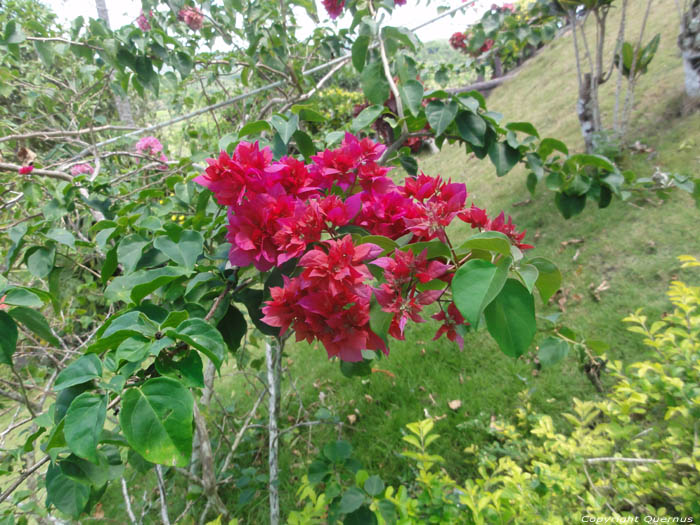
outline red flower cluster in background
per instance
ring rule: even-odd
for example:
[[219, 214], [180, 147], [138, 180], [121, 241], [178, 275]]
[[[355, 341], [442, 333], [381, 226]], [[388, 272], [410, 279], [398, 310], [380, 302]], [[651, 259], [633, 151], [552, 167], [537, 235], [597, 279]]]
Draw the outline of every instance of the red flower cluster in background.
[[467, 34], [460, 32], [456, 32], [450, 37], [449, 41], [451, 46], [452, 47], [457, 50], [466, 50], [466, 44]]
[[[322, 0], [323, 5], [331, 19], [335, 19], [342, 14], [343, 9], [345, 6], [345, 0]], [[394, 6], [400, 6], [406, 4], [407, 0], [394, 0]]]
[[203, 24], [203, 19], [204, 17], [202, 13], [198, 8], [194, 7], [185, 7], [179, 11], [177, 19], [184, 22], [192, 30], [196, 31], [202, 28]]
[[152, 11], [149, 11], [148, 18], [146, 16], [142, 10], [138, 18], [137, 16], [136, 22], [140, 29], [145, 32], [150, 31], [152, 27], [148, 19], [149, 18], [151, 18], [153, 15]]
[[484, 43], [479, 49], [479, 53], [484, 53], [488, 51], [494, 46], [495, 42], [493, 39], [487, 39]]
[[[263, 309], [263, 321], [286, 332], [290, 328], [295, 330], [297, 340], [321, 341], [330, 357], [336, 356], [345, 361], [361, 361], [364, 348], [389, 353], [385, 342], [369, 328], [370, 305], [373, 294], [383, 311], [393, 315], [389, 335], [402, 340], [407, 321], [422, 322], [421, 311], [425, 306], [440, 300], [455, 270], [452, 263], [428, 259], [426, 251], [416, 255], [410, 249], [410, 244], [437, 239], [447, 244], [446, 228], [456, 216], [478, 228], [501, 231], [521, 247], [524, 234], [516, 232], [510, 220], [506, 224], [503, 215], [490, 221], [483, 210], [465, 208], [467, 194], [465, 185], [422, 174], [398, 185], [387, 176], [391, 168], [379, 165], [378, 161], [386, 147], [367, 138], [360, 139], [347, 132], [341, 146], [312, 155], [310, 165], [288, 156], [275, 161], [269, 148], [260, 149], [258, 143], [240, 142], [231, 156], [222, 151], [217, 159], [208, 159], [209, 168], [194, 181], [211, 190], [219, 204], [228, 208], [228, 240], [231, 244], [230, 263], [241, 268], [250, 265], [261, 271], [266, 271], [298, 257], [296, 276], [284, 279], [284, 286], [271, 289], [271, 298]], [[410, 235], [408, 247], [381, 258], [383, 249], [371, 243], [355, 245], [351, 236], [342, 234], [338, 229], [346, 225], [360, 226], [370, 234], [396, 239]], [[462, 341], [454, 328], [465, 320], [445, 301], [447, 310], [433, 317], [444, 322], [436, 337], [444, 333], [453, 341]], [[370, 286], [374, 279], [366, 264], [372, 264], [384, 270], [384, 282], [375, 287]], [[420, 285], [438, 279], [446, 284], [438, 290], [421, 290]]]

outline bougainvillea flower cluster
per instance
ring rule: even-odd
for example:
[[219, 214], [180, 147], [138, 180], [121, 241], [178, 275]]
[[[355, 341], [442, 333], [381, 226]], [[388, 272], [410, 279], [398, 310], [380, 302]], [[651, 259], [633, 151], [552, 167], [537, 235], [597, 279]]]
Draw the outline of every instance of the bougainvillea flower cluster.
[[184, 21], [187, 26], [194, 31], [196, 31], [202, 28], [204, 16], [200, 10], [195, 7], [185, 7], [179, 11], [178, 15], [177, 20]]
[[505, 215], [502, 211], [496, 218], [492, 220], [488, 218], [486, 211], [477, 207], [472, 204], [471, 208], [463, 211], [458, 214], [459, 218], [470, 225], [474, 229], [479, 229], [483, 231], [496, 231], [504, 234], [512, 241], [515, 246], [522, 250], [532, 249], [534, 246], [522, 242], [526, 234], [526, 229], [521, 232], [517, 232], [515, 226], [512, 222], [512, 218], [509, 215], [506, 223]]
[[155, 156], [163, 150], [163, 146], [157, 138], [153, 136], [147, 136], [142, 138], [136, 143], [135, 148], [137, 152], [153, 156]]
[[34, 167], [33, 165], [26, 165], [28, 166], [23, 166], [18, 169], [18, 173], [23, 175], [28, 174], [29, 174], [33, 171]]
[[[323, 5], [331, 19], [335, 19], [342, 14], [343, 9], [345, 6], [345, 0], [322, 0]], [[394, 6], [401, 6], [406, 4], [407, 0], [394, 0]]]
[[[290, 156], [274, 160], [270, 148], [260, 148], [258, 143], [240, 142], [231, 155], [222, 151], [217, 159], [207, 159], [208, 169], [194, 181], [213, 191], [216, 202], [228, 209], [227, 239], [231, 245], [228, 259], [236, 267], [252, 266], [264, 272], [296, 259], [296, 267], [281, 287], [271, 287], [271, 298], [263, 308], [263, 321], [284, 333], [294, 329], [297, 340], [320, 341], [330, 357], [336, 356], [345, 361], [362, 361], [362, 350], [376, 350], [388, 353], [387, 343], [370, 328], [370, 306], [374, 300], [382, 311], [391, 315], [389, 335], [403, 340], [408, 321], [424, 322], [423, 311], [426, 306], [437, 303], [442, 311], [433, 318], [443, 322], [436, 337], [446, 334], [450, 340], [464, 343], [455, 328], [465, 321], [449, 300], [442, 298], [456, 268], [453, 261], [428, 256], [427, 249], [414, 253], [410, 247], [417, 242], [437, 240], [448, 244], [446, 228], [457, 217], [477, 228], [502, 232], [520, 247], [525, 232], [517, 233], [511, 221], [506, 222], [503, 213], [492, 221], [480, 208], [465, 208], [467, 194], [465, 185], [422, 173], [398, 185], [389, 176], [390, 169], [378, 163], [386, 147], [367, 138], [361, 139], [347, 132], [339, 148], [325, 150], [311, 157], [309, 165]], [[404, 247], [389, 250], [343, 232], [344, 227], [363, 228], [365, 234], [386, 237], [386, 242], [402, 240]], [[440, 285], [425, 289], [423, 285], [434, 281]], [[378, 278], [369, 269], [373, 267], [383, 277]]]
[[139, 28], [144, 32], [150, 31], [152, 28], [150, 23], [148, 19], [149, 17], [150, 19], [153, 15], [152, 11], [149, 11], [148, 18], [146, 16], [142, 10], [138, 18], [137, 16], [136, 22]]
[[71, 175], [76, 176], [82, 174], [92, 174], [94, 171], [93, 167], [90, 164], [82, 163], [80, 164], [76, 164], [71, 167], [70, 170]]
[[466, 44], [467, 34], [460, 32], [456, 32], [450, 37], [449, 42], [451, 47], [457, 50], [466, 50]]

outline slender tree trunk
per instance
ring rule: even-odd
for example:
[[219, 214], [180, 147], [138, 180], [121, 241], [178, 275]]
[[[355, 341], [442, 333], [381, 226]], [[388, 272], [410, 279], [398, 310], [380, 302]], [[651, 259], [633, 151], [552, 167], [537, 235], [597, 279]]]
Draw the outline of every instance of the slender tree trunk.
[[585, 144], [586, 152], [591, 153], [593, 150], [593, 140], [596, 130], [596, 125], [594, 105], [594, 101], [591, 88], [592, 80], [590, 73], [586, 73], [583, 78], [583, 81], [579, 87], [579, 98], [577, 102], [577, 112], [583, 138]]
[[266, 344], [267, 378], [269, 393], [268, 407], [269, 411], [269, 456], [268, 460], [269, 472], [269, 487], [270, 525], [279, 525], [280, 521], [278, 452], [279, 446], [279, 434], [278, 421], [280, 405], [281, 361], [282, 343], [277, 339], [270, 339]]
[[693, 0], [689, 6], [687, 11], [683, 16], [681, 27], [681, 33], [678, 40], [678, 44], [681, 50], [685, 75], [685, 89], [687, 96], [693, 100], [700, 100], [700, 0]]
[[[131, 105], [129, 100], [114, 93], [113, 95], [120, 121], [127, 125], [131, 126], [135, 126]], [[95, 0], [98, 18], [103, 20], [108, 28], [110, 27], [109, 16], [108, 10], [106, 4], [106, 0]]]

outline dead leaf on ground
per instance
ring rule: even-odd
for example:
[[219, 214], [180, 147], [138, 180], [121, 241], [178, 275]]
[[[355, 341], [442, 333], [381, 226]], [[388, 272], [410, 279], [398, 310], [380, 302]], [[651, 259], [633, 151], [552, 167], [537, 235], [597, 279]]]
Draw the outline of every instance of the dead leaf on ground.
[[437, 416], [432, 420], [436, 422], [445, 419], [447, 416], [447, 414], [444, 414], [440, 416]]
[[26, 147], [22, 147], [17, 151], [17, 156], [23, 166], [27, 166], [33, 164], [33, 163], [37, 156], [35, 152]]
[[572, 261], [576, 262], [578, 259], [580, 255], [580, 249], [577, 249], [573, 257], [572, 256]]
[[600, 294], [605, 291], [609, 290], [610, 286], [606, 279], [604, 280], [596, 287], [594, 283], [589, 284], [589, 289], [593, 297], [596, 302], [600, 302], [601, 300]]
[[575, 238], [560, 242], [560, 247], [561, 245], [560, 251], [562, 251], [568, 246], [572, 245], [576, 245], [584, 243], [584, 239], [582, 238]]
[[365, 394], [364, 396], [365, 400], [369, 403], [373, 403], [374, 400], [373, 399], [369, 394]]
[[448, 407], [451, 409], [456, 411], [457, 410], [460, 408], [461, 408], [462, 404], [461, 400], [453, 400], [448, 402]]
[[435, 407], [437, 404], [436, 400], [434, 398], [432, 393], [429, 393], [429, 396], [428, 396], [431, 402]]
[[532, 203], [532, 199], [528, 199], [526, 200], [514, 203], [512, 206], [515, 207], [519, 207], [526, 206]]
[[348, 422], [352, 425], [357, 421], [357, 416], [353, 414], [348, 414], [350, 415], [347, 415]]
[[641, 141], [636, 141], [631, 147], [630, 149], [642, 153], [651, 153], [655, 151], [654, 149], [647, 145], [640, 142]]

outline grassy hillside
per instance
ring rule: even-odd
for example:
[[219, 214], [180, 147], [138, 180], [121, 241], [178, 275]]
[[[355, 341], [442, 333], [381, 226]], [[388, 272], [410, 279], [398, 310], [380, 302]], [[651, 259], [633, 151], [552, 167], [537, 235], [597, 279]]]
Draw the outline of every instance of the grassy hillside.
[[[468, 475], [471, 465], [462, 450], [473, 442], [489, 438], [469, 423], [476, 417], [486, 421], [493, 414], [508, 414], [516, 405], [517, 392], [533, 388], [535, 409], [555, 415], [568, 408], [572, 397], [591, 397], [597, 395], [572, 356], [563, 364], [534, 376], [532, 363], [523, 357], [517, 361], [504, 357], [484, 332], [469, 336], [463, 352], [446, 340], [430, 341], [437, 327], [432, 323], [412, 327], [404, 342], [394, 342], [390, 356], [379, 365], [389, 373], [374, 373], [368, 380], [346, 380], [339, 372], [337, 362], [327, 362], [323, 348], [292, 344], [286, 353], [290, 372], [310, 413], [323, 405], [345, 422], [340, 434], [351, 441], [364, 465], [380, 470], [385, 479], [401, 479], [408, 465], [399, 456], [403, 424], [431, 415], [447, 417], [438, 426], [448, 470], [458, 476]], [[499, 180], [490, 162], [466, 157], [462, 148], [447, 145], [440, 154], [420, 159], [421, 170], [465, 182], [474, 202], [493, 211], [505, 210], [536, 245], [536, 253], [552, 258], [562, 270], [567, 299], [564, 316], [567, 325], [593, 339], [611, 342], [610, 358], [627, 360], [643, 350], [638, 338], [624, 329], [620, 319], [640, 306], [658, 316], [668, 307], [664, 292], [670, 280], [682, 274], [674, 257], [683, 253], [700, 254], [700, 236], [695, 232], [700, 215], [688, 195], [677, 191], [668, 201], [632, 199], [628, 202], [616, 202], [603, 211], [589, 205], [583, 214], [566, 222], [554, 208], [553, 197], [543, 186], [527, 206], [514, 206], [531, 198], [524, 185], [524, 171], [515, 171]], [[647, 27], [647, 40], [657, 33], [662, 35], [660, 48], [646, 75], [640, 79], [628, 138], [654, 148], [654, 154], [625, 153], [623, 165], [646, 177], [656, 168], [697, 175], [700, 167], [700, 113], [682, 119], [678, 113], [682, 92], [682, 67], [676, 43], [677, 23], [673, 0], [655, 1]], [[532, 121], [543, 135], [562, 139], [574, 149], [583, 149], [575, 111], [577, 88], [571, 35], [564, 35], [526, 64], [515, 78], [494, 92], [488, 100], [489, 108], [504, 114], [506, 120]], [[283, 467], [288, 475], [284, 492], [287, 505], [293, 502], [292, 484], [303, 463], [295, 456], [287, 453]], [[338, 433], [337, 429], [314, 430], [302, 452], [302, 457]], [[605, 122], [610, 122], [614, 99], [613, 81], [602, 87], [601, 102]], [[638, 35], [643, 12], [641, 2], [632, 2], [628, 35]], [[606, 280], [610, 287], [597, 303], [588, 289]], [[453, 413], [447, 406], [447, 401], [461, 399], [463, 408]], [[581, 238], [584, 243], [563, 247], [561, 242]], [[464, 229], [453, 231], [454, 237], [467, 237], [470, 233]], [[559, 308], [538, 305], [542, 314]], [[610, 27], [616, 28], [618, 13], [612, 13]]]

